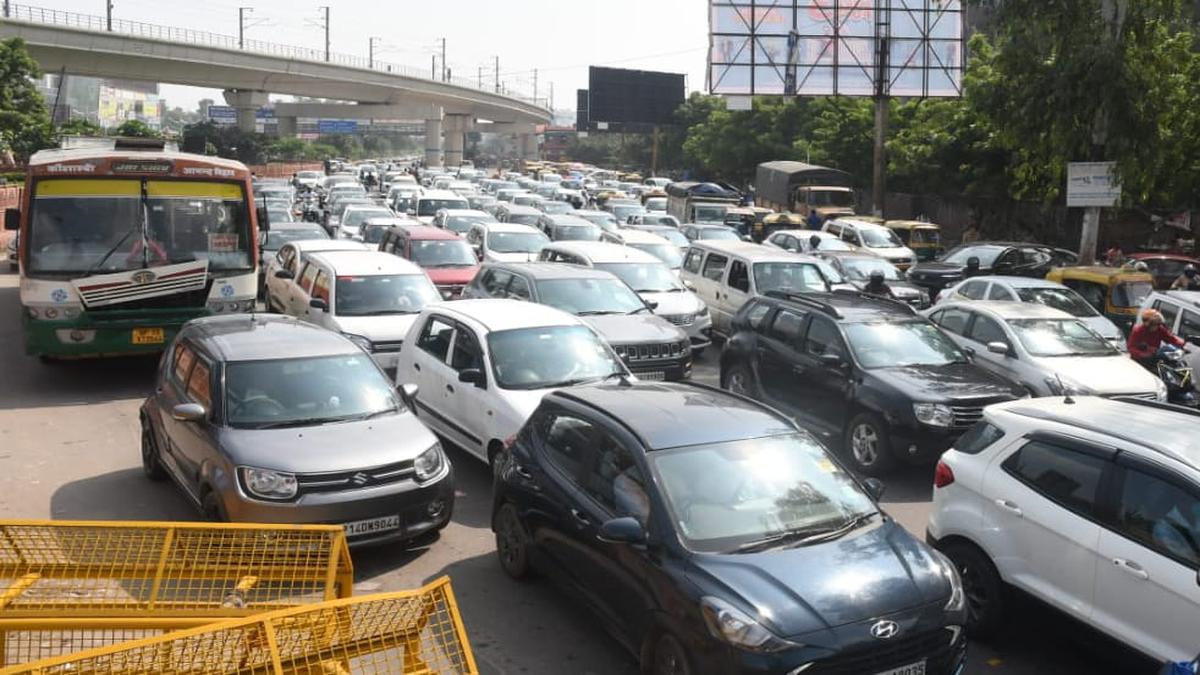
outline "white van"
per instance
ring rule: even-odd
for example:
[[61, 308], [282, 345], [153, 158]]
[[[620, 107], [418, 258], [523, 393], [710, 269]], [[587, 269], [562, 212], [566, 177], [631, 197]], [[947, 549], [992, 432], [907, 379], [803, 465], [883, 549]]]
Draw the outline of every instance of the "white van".
[[726, 240], [699, 240], [693, 242], [683, 262], [682, 277], [709, 307], [712, 315], [713, 333], [729, 338], [731, 319], [749, 299], [773, 291], [793, 293], [825, 292], [839, 288], [854, 290], [830, 264], [819, 258], [790, 252], [749, 242]]
[[659, 235], [644, 231], [627, 228], [622, 228], [614, 232], [602, 232], [601, 241], [619, 244], [642, 250], [653, 255], [663, 261], [677, 275], [681, 274], [682, 256], [679, 247]]
[[612, 243], [595, 241], [557, 241], [544, 247], [539, 257], [541, 261], [573, 264], [600, 269], [613, 273], [643, 298], [655, 313], [683, 329], [688, 334], [694, 353], [697, 357], [710, 344], [711, 320], [707, 306], [695, 293], [686, 288], [666, 264], [650, 253], [631, 247]]
[[915, 253], [902, 242], [893, 230], [883, 225], [864, 220], [852, 218], [838, 218], [825, 223], [823, 230], [837, 236], [845, 242], [875, 254], [887, 260], [903, 272], [915, 263]]

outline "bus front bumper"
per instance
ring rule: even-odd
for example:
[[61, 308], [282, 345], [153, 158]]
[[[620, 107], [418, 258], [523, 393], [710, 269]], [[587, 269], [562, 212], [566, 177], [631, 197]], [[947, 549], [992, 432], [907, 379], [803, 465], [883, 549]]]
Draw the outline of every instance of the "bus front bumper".
[[191, 319], [209, 315], [208, 309], [201, 309], [163, 313], [148, 312], [143, 316], [97, 321], [85, 315], [71, 320], [53, 320], [22, 318], [27, 355], [67, 359], [97, 358], [159, 353], [170, 343], [182, 325]]

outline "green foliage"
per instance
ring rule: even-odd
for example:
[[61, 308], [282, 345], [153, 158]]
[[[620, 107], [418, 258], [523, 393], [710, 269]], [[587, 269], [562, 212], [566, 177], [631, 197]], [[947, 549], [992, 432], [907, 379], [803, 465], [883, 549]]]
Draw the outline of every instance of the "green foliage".
[[58, 133], [63, 136], [76, 136], [97, 137], [103, 135], [103, 129], [98, 125], [84, 118], [73, 118], [61, 125], [58, 130]]
[[141, 120], [131, 119], [118, 126], [112, 133], [117, 136], [147, 138], [158, 138], [160, 135], [157, 131]]
[[17, 159], [24, 160], [36, 150], [54, 146], [54, 136], [46, 101], [33, 83], [41, 74], [36, 62], [30, 56], [21, 37], [0, 41], [0, 150], [11, 151]]

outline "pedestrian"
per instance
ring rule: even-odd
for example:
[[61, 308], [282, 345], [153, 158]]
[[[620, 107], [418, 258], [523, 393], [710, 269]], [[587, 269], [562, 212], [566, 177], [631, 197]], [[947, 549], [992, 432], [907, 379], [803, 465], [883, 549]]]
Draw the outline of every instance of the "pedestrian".
[[977, 241], [980, 239], [980, 234], [979, 230], [974, 222], [971, 222], [964, 231], [962, 235], [962, 243], [969, 243]]
[[1106, 252], [1104, 258], [1106, 265], [1116, 267], [1120, 266], [1124, 263], [1125, 257], [1123, 251], [1118, 243], [1114, 243]]
[[822, 227], [823, 220], [818, 212], [814, 208], [810, 213], [806, 221], [809, 230], [818, 230]]

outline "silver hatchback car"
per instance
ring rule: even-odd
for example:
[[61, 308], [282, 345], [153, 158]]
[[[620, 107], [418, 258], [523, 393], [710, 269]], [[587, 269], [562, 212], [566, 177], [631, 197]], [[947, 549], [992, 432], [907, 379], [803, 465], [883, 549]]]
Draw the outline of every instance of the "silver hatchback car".
[[368, 354], [342, 335], [283, 316], [242, 314], [195, 319], [182, 328], [161, 359], [154, 392], [140, 408], [144, 473], [154, 481], [170, 477], [209, 519], [242, 522], [343, 524], [352, 545], [408, 540], [442, 529], [449, 521], [454, 503], [453, 471], [435, 435], [405, 406], [416, 391], [396, 392]]

